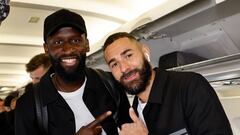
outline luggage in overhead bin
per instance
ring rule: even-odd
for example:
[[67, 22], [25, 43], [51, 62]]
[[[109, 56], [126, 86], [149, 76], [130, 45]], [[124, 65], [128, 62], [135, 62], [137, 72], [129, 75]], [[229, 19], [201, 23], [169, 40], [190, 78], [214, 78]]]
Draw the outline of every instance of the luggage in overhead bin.
[[160, 56], [158, 65], [159, 67], [160, 68], [167, 69], [171, 68], [185, 65], [197, 62], [204, 61], [202, 60], [206, 60], [208, 59], [199, 56], [195, 54], [183, 52], [178, 51], [174, 51], [176, 52], [169, 53], [162, 56]]

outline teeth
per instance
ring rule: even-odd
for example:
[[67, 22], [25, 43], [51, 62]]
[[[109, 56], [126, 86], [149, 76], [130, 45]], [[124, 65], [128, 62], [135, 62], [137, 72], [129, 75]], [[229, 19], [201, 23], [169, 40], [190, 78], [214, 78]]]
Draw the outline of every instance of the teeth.
[[67, 64], [71, 64], [76, 62], [76, 59], [62, 59], [62, 63], [63, 62]]
[[132, 71], [131, 73], [126, 74], [124, 78], [127, 79], [133, 75]]

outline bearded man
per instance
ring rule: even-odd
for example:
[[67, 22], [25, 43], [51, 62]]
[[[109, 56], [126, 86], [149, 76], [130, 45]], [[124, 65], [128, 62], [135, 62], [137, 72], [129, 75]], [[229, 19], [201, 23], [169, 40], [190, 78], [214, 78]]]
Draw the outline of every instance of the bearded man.
[[[85, 135], [118, 135], [118, 129], [123, 123], [131, 121], [128, 112], [130, 106], [125, 92], [119, 92], [120, 98], [119, 107], [115, 102], [114, 97], [112, 97], [101, 79], [95, 71], [85, 66], [86, 54], [89, 50], [89, 42], [87, 38], [87, 32], [84, 20], [80, 15], [65, 9], [57, 11], [47, 17], [44, 22], [44, 48], [45, 52], [50, 58], [52, 66], [42, 78], [33, 90], [29, 90], [18, 100], [16, 108], [16, 135]], [[37, 121], [36, 110], [34, 101], [34, 92], [38, 89], [43, 106], [47, 108], [48, 123], [47, 124], [47, 130], [42, 130]], [[117, 114], [116, 119], [112, 114]]]
[[153, 68], [150, 64], [150, 50], [147, 46], [136, 40], [131, 34], [124, 32], [120, 32], [109, 36], [105, 42], [103, 47], [105, 60], [116, 80], [123, 85], [129, 94], [136, 95], [133, 102], [133, 108], [130, 108], [129, 113], [134, 123], [127, 123], [123, 125], [119, 135], [184, 135], [231, 135], [232, 131], [227, 117], [215, 92], [206, 79], [199, 74], [188, 72], [180, 72], [168, 71], [157, 68]]

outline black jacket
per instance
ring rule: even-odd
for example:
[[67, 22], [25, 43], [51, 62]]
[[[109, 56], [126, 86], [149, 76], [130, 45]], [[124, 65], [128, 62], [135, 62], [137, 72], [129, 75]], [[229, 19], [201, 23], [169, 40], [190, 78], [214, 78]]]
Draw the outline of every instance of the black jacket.
[[[187, 134], [192, 135], [232, 135], [232, 131], [228, 120], [220, 102], [214, 90], [210, 85], [205, 78], [200, 75], [195, 73], [185, 72], [178, 72], [155, 69], [156, 73], [155, 79], [152, 87], [148, 101], [143, 111], [144, 118], [148, 129], [150, 134], [155, 135], [166, 135], [170, 134], [175, 135]], [[136, 96], [133, 103], [134, 110], [137, 112], [138, 101]]]
[[[46, 75], [42, 78], [39, 84], [43, 97], [42, 97], [44, 105], [47, 105], [48, 111], [48, 125], [49, 135], [75, 135], [75, 122], [74, 115], [72, 111], [66, 102], [62, 97], [57, 91], [54, 86], [49, 75], [53, 72], [51, 68]], [[85, 104], [94, 117], [96, 117], [105, 112], [110, 110], [114, 113], [117, 109], [116, 105], [113, 99], [107, 90], [97, 74], [91, 69], [86, 69], [87, 80], [83, 96], [83, 100]], [[33, 94], [33, 90], [29, 90], [18, 100], [16, 108], [15, 118], [15, 128], [16, 132], [15, 135], [39, 135], [41, 134], [38, 127], [36, 120], [35, 109]], [[119, 89], [121, 97], [119, 112], [118, 123], [116, 124], [113, 118], [111, 117], [102, 122], [102, 126], [104, 130], [105, 130], [107, 134], [112, 135], [118, 134], [117, 131], [117, 124], [119, 126], [122, 124], [131, 121], [128, 112], [129, 106], [130, 106], [125, 92]]]
[[1, 135], [14, 135], [14, 110], [12, 110], [8, 112], [1, 112], [0, 115], [0, 131]]

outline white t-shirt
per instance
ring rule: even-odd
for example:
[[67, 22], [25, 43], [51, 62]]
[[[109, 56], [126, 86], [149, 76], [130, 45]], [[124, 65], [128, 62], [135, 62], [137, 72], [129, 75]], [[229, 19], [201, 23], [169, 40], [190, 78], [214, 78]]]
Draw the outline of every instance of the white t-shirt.
[[[82, 98], [83, 96], [84, 90], [86, 83], [86, 79], [87, 81], [86, 77], [85, 80], [82, 86], [77, 90], [73, 92], [66, 92], [58, 91], [61, 96], [63, 97], [70, 107], [74, 114], [75, 119], [76, 131], [76, 132], [83, 126], [85, 126], [94, 120], [96, 120], [95, 119], [88, 109], [84, 103]], [[102, 131], [102, 135], [106, 135], [105, 131], [103, 129]]]
[[145, 120], [143, 115], [143, 111], [146, 105], [146, 103], [143, 103], [138, 99], [139, 104], [138, 105], [137, 109], [139, 116], [140, 120], [141, 119], [145, 125], [146, 126]]

